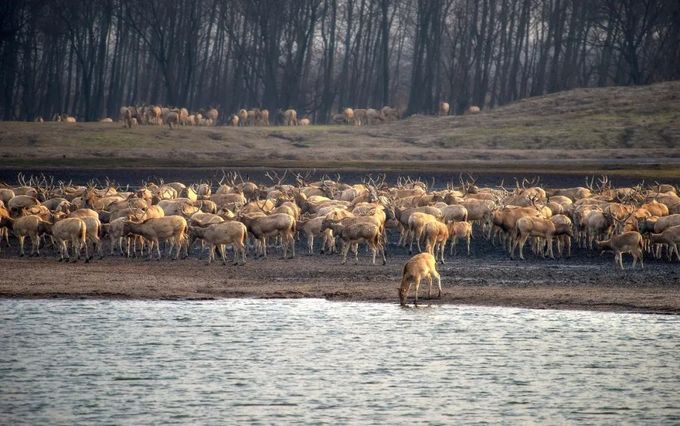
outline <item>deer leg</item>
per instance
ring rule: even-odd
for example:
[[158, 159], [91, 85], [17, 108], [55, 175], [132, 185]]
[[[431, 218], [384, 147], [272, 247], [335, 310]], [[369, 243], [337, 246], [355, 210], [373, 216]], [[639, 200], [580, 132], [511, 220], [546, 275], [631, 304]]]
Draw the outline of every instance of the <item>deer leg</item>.
[[565, 239], [565, 243], [567, 247], [567, 253], [568, 258], [571, 258], [572, 252], [572, 239], [571, 237], [567, 235]]
[[421, 279], [419, 275], [415, 280], [415, 293], [414, 306], [417, 306], [418, 304], [418, 293]]
[[[89, 256], [88, 243], [86, 240], [82, 245], [84, 246], [85, 252], [85, 261], [86, 263], [89, 262]], [[79, 253], [80, 251], [80, 246], [78, 251]]]
[[437, 271], [433, 271], [433, 274], [437, 282], [438, 289], [439, 293], [438, 294], [438, 298], [441, 299], [442, 294], [441, 279], [440, 275]]
[[[223, 263], [223, 265], [227, 266], [226, 246], [225, 244], [220, 244], [218, 247]], [[237, 263], [237, 251], [235, 245], [234, 248], [234, 263]]]
[[32, 237], [32, 253], [35, 249], [36, 256], [39, 256], [40, 254], [39, 250], [40, 246], [40, 237], [36, 235], [33, 239]]
[[64, 241], [59, 241], [58, 251], [59, 253], [59, 259], [57, 259], [61, 262], [64, 259], [66, 247]]
[[525, 260], [524, 256], [523, 255], [523, 248], [527, 240], [528, 236], [529, 235], [521, 237], [521, 241], [519, 243], [519, 251], [520, 259]]
[[348, 253], [350, 247], [350, 243], [348, 242], [343, 242], [342, 252], [342, 259], [341, 264], [346, 264], [347, 253]]
[[410, 283], [406, 282], [405, 284], [402, 280], [402, 283], [400, 289], [400, 299], [401, 299], [401, 292], [404, 288], [405, 286], [405, 295], [404, 300], [401, 300], [400, 301], [401, 306], [405, 306], [407, 302], [408, 296], [410, 289]]
[[246, 252], [245, 245], [244, 247], [241, 243], [239, 246], [239, 249], [241, 253], [242, 260], [242, 264], [245, 265], [246, 263]]
[[[208, 247], [208, 254], [207, 265], [210, 265], [212, 262], [214, 258], [214, 254], [216, 247], [215, 245], [211, 244]], [[199, 261], [200, 259], [200, 254], [199, 256]]]
[[74, 240], [71, 241], [72, 247], [72, 257], [71, 261], [73, 262], [77, 262], [79, 258], [80, 247], [79, 242], [80, 241]]
[[643, 251], [640, 249], [638, 249], [638, 258], [640, 262], [641, 268], [642, 269], [644, 269], [644, 265], [643, 261], [644, 255]]
[[176, 251], [175, 260], [178, 260], [181, 253], [182, 245], [182, 241], [178, 238], [173, 241], [171, 247], [176, 246]]

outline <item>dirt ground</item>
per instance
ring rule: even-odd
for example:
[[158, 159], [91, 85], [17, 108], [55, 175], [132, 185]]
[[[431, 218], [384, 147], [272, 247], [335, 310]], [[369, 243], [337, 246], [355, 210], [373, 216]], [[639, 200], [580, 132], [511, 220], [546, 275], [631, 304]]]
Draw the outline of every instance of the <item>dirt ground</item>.
[[[224, 266], [219, 261], [207, 267], [205, 257], [199, 261], [196, 250], [188, 259], [151, 261], [110, 256], [87, 263], [59, 263], [50, 248], [41, 258], [19, 258], [15, 244], [9, 251], [3, 245], [0, 257], [0, 297], [42, 298], [51, 297], [182, 300], [239, 297], [264, 298], [323, 298], [331, 300], [398, 303], [397, 293], [403, 265], [409, 257], [405, 249], [389, 247], [387, 265], [371, 265], [369, 256], [361, 249], [358, 266], [350, 259], [347, 265], [341, 265], [339, 255], [308, 255], [298, 242], [297, 258], [281, 260], [279, 250], [267, 259], [255, 259], [251, 256], [245, 266]], [[442, 277], [443, 299], [423, 303], [506, 306], [546, 309], [576, 309], [679, 314], [680, 309], [680, 264], [648, 259], [643, 270], [631, 270], [629, 257], [624, 271], [614, 267], [611, 254], [601, 255], [579, 250], [570, 259], [548, 260], [529, 255], [527, 261], [511, 260], [499, 248], [479, 239], [473, 243], [473, 255], [448, 256], [448, 263], [438, 267]], [[427, 297], [427, 286], [423, 285], [420, 295], [423, 299]]]

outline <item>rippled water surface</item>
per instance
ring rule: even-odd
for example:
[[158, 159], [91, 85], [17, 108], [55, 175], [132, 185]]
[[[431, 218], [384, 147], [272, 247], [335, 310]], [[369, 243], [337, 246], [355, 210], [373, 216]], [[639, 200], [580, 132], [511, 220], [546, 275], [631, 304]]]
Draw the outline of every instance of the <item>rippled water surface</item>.
[[231, 300], [199, 302], [0, 300], [0, 411], [3, 424], [86, 423], [253, 423], [323, 422], [336, 423], [464, 423], [504, 421], [508, 423], [680, 423], [680, 318], [671, 316], [448, 306], [434, 308], [402, 309], [390, 304], [342, 303], [313, 300], [278, 301], [258, 300]]

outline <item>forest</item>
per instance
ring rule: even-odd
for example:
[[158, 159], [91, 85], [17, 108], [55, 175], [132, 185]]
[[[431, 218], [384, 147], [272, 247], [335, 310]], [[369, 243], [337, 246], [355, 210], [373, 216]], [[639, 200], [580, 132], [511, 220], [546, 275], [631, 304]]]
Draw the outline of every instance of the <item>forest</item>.
[[434, 113], [440, 101], [450, 102], [452, 113], [460, 114], [473, 104], [485, 110], [524, 98], [575, 88], [646, 84], [680, 78], [680, 2], [657, 0], [146, 0], [4, 0], [0, 2], [0, 120], [30, 120], [68, 112], [84, 122], [117, 115], [121, 106], [149, 104], [186, 107], [192, 110], [215, 107], [227, 114], [243, 107], [294, 108], [321, 123], [346, 106], [363, 107], [397, 106], [404, 114]]

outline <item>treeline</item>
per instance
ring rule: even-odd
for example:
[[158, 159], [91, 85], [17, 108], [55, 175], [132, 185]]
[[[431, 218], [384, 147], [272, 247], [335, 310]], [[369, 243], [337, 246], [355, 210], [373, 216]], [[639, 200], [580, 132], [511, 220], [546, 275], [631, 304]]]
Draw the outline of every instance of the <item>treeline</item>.
[[57, 113], [69, 113], [84, 121], [117, 116], [121, 105], [157, 104], [190, 108], [217, 107], [223, 116], [242, 107], [293, 108], [321, 123], [344, 106], [363, 107], [397, 106], [408, 113], [434, 113], [440, 100], [449, 101], [453, 112], [462, 113], [470, 104], [489, 109], [521, 98], [578, 87], [646, 84], [680, 77], [680, 2], [659, 0], [175, 0], [4, 0], [0, 2], [0, 118], [7, 120], [31, 120], [38, 116], [48, 118]]

